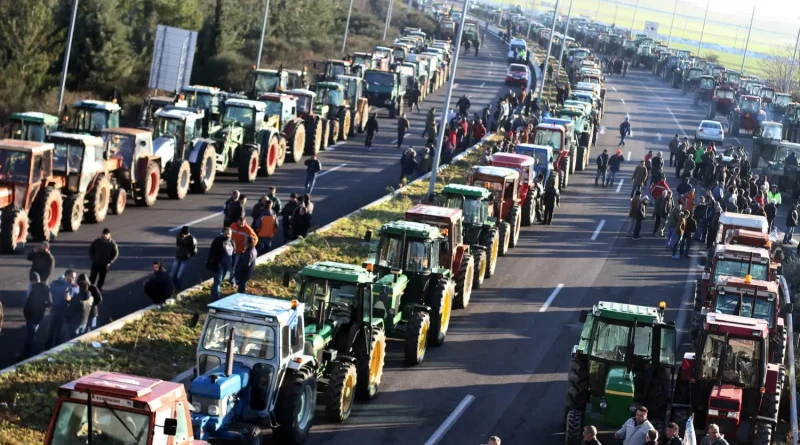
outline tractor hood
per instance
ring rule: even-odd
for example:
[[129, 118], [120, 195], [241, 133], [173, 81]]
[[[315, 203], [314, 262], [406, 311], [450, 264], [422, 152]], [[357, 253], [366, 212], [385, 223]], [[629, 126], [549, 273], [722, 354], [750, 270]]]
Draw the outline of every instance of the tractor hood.
[[249, 381], [250, 369], [235, 362], [231, 376], [225, 376], [225, 371], [224, 366], [218, 367], [196, 378], [191, 384], [190, 391], [193, 397], [201, 397], [218, 400], [237, 394], [241, 389], [247, 387]]
[[633, 375], [623, 366], [610, 366], [606, 379], [604, 395], [602, 399], [607, 405], [605, 409], [600, 410], [605, 425], [621, 425], [632, 416], [631, 408], [634, 404], [634, 390]]
[[153, 141], [154, 155], [162, 159], [162, 165], [165, 164], [173, 159], [175, 155], [176, 145], [175, 139], [171, 137], [163, 136], [157, 138]]

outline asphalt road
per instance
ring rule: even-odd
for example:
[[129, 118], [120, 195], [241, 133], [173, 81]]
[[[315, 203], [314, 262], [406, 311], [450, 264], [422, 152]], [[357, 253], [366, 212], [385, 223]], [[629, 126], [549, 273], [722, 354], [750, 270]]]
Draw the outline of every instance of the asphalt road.
[[[56, 277], [69, 268], [88, 273], [90, 266], [88, 255], [89, 243], [100, 235], [103, 228], [109, 228], [120, 249], [120, 258], [113, 264], [106, 281], [100, 322], [118, 319], [151, 303], [142, 291], [143, 280], [150, 274], [153, 260], [162, 260], [168, 268], [174, 258], [175, 238], [182, 225], [189, 225], [200, 246], [200, 252], [191, 262], [184, 279], [183, 288], [189, 287], [211, 277], [204, 267], [208, 247], [222, 227], [221, 208], [233, 189], [248, 196], [248, 211], [271, 186], [277, 187], [279, 196], [285, 204], [291, 192], [304, 193], [305, 166], [287, 163], [268, 179], [260, 178], [253, 184], [238, 183], [234, 173], [218, 175], [213, 189], [206, 195], [189, 194], [183, 201], [169, 200], [163, 192], [152, 209], [129, 207], [122, 216], [110, 215], [103, 224], [84, 224], [77, 233], [62, 233], [52, 245], [51, 250], [56, 259]], [[399, 179], [399, 161], [402, 151], [396, 148], [397, 133], [396, 120], [390, 120], [382, 112], [379, 119], [380, 128], [370, 151], [364, 145], [364, 135], [359, 135], [321, 153], [322, 172], [317, 179], [313, 194], [315, 209], [312, 226], [320, 227], [385, 195], [387, 186], [396, 186]], [[30, 262], [22, 255], [0, 257], [0, 298], [6, 311], [0, 346], [0, 369], [16, 362], [25, 340], [24, 318], [22, 314]], [[506, 90], [502, 83], [506, 67], [503, 56], [505, 52], [499, 40], [487, 39], [485, 47], [477, 58], [472, 54], [460, 58], [452, 101], [452, 108], [463, 93], [471, 96], [472, 111], [477, 112]], [[432, 106], [441, 112], [445, 91], [443, 87], [423, 102], [420, 112], [408, 113], [411, 127], [403, 145], [422, 146], [426, 112]], [[40, 341], [45, 337], [43, 325], [40, 329]], [[487, 73], [496, 66], [495, 76]]]

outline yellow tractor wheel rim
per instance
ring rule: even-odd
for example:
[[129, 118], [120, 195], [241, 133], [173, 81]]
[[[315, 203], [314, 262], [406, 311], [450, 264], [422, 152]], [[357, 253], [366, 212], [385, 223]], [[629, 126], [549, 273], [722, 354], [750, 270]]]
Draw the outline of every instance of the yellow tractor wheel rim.
[[429, 327], [428, 323], [423, 323], [421, 327], [419, 340], [418, 345], [418, 350], [417, 355], [419, 358], [423, 357], [425, 352], [428, 335], [428, 331]]
[[487, 266], [486, 262], [486, 258], [487, 257], [483, 256], [479, 266], [479, 274], [478, 276], [479, 278], [484, 276], [486, 271]]
[[493, 265], [496, 261], [498, 256], [499, 250], [499, 236], [495, 236], [497, 237], [494, 237], [494, 241], [492, 246], [491, 259]]
[[441, 316], [440, 331], [446, 334], [449, 323], [451, 311], [452, 300], [451, 295], [451, 291], [448, 287], [444, 295], [444, 301], [442, 305], [442, 312]]
[[370, 362], [370, 373], [369, 382], [371, 386], [377, 383], [377, 380], [380, 369], [381, 360], [380, 360], [383, 355], [384, 344], [379, 341], [374, 346], [372, 352], [372, 356]]
[[351, 407], [354, 395], [355, 383], [355, 379], [353, 374], [348, 374], [346, 378], [344, 383], [343, 394], [343, 408], [344, 412], [348, 412]]

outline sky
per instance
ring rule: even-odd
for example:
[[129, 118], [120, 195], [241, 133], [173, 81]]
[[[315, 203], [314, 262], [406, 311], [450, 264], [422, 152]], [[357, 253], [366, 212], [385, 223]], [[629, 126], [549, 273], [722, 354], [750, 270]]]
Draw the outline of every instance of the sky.
[[[800, 27], [800, 2], [787, 0], [758, 0], [756, 10], [756, 16], [762, 18], [766, 18], [778, 20], [784, 22], [796, 22]], [[754, 0], [711, 0], [709, 9], [717, 11], [725, 11], [742, 15], [750, 16], [753, 10]], [[687, 2], [702, 8], [706, 6], [705, 0], [683, 0]]]

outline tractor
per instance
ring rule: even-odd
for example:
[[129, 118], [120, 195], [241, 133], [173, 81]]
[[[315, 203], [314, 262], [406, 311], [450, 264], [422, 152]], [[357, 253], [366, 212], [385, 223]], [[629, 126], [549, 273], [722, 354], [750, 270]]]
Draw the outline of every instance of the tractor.
[[57, 131], [59, 121], [57, 116], [47, 114], [38, 112], [24, 112], [20, 113], [12, 113], [8, 119], [10, 126], [8, 136], [9, 139], [24, 140], [38, 142], [45, 142], [47, 137], [53, 132]]
[[352, 112], [350, 107], [349, 98], [344, 86], [335, 81], [325, 81], [312, 84], [311, 89], [317, 94], [316, 99], [321, 105], [326, 106], [328, 110], [327, 114], [320, 114], [324, 117], [331, 123], [331, 129], [329, 132], [329, 144], [333, 144], [347, 139], [351, 131], [352, 117]]
[[710, 101], [709, 101], [706, 119], [711, 120], [715, 119], [717, 114], [721, 114], [724, 116], [728, 116], [732, 110], [732, 108], [736, 101], [736, 93], [730, 86], [722, 85], [714, 88], [713, 94]]
[[766, 116], [765, 112], [761, 108], [761, 99], [755, 96], [741, 95], [737, 105], [731, 112], [729, 116], [729, 132], [733, 137], [738, 136], [741, 130], [752, 132], [754, 134], [758, 131], [761, 122], [765, 120]]
[[297, 98], [297, 116], [303, 119], [306, 133], [306, 140], [305, 155], [311, 155], [316, 154], [327, 148], [329, 139], [330, 123], [325, 117], [327, 114], [327, 105], [317, 104], [316, 99], [317, 93], [311, 90], [299, 89], [295, 89], [285, 92]]
[[481, 274], [481, 265], [475, 275], [473, 288], [480, 288], [485, 278], [489, 278], [494, 275], [496, 268], [499, 248], [498, 219], [492, 215], [493, 207], [491, 201], [491, 192], [485, 188], [460, 184], [448, 184], [443, 188], [440, 204], [445, 207], [457, 209], [462, 209], [464, 215], [463, 226], [463, 233], [464, 243], [469, 244], [471, 249], [475, 251], [478, 256], [483, 255], [486, 263], [484, 273]]
[[[744, 278], [749, 275], [754, 279], [768, 281], [775, 279], [774, 271], [771, 267], [769, 251], [765, 248], [760, 248], [747, 245], [735, 244], [717, 244], [714, 248], [713, 254], [710, 255], [701, 278], [697, 281], [694, 298], [694, 312], [700, 312], [703, 307], [710, 307], [709, 298], [711, 291], [722, 277]], [[748, 230], [735, 229], [727, 231], [731, 234], [735, 231], [744, 231], [758, 234]]]
[[754, 134], [750, 160], [752, 168], [757, 168], [762, 157], [766, 162], [778, 161], [775, 157], [778, 148], [782, 141], [783, 131], [783, 127], [782, 123], [765, 121]]
[[785, 377], [785, 369], [783, 365], [768, 363], [769, 351], [769, 324], [764, 320], [711, 312], [707, 314], [699, 337], [694, 344], [693, 351], [685, 353], [674, 388], [671, 419], [683, 428], [691, 414], [698, 429], [706, 430], [709, 424], [716, 424], [727, 439], [757, 445], [768, 445], [772, 444]]
[[133, 443], [140, 445], [170, 444], [175, 445], [208, 445], [208, 442], [195, 440], [191, 410], [196, 403], [189, 403], [183, 384], [150, 378], [104, 371], [97, 371], [62, 385], [57, 390], [57, 400], [46, 432], [45, 445], [56, 445], [79, 442], [97, 444]]
[[363, 94], [363, 79], [355, 76], [346, 76], [342, 75], [337, 77], [337, 82], [343, 86], [350, 109], [351, 121], [350, 129], [348, 135], [352, 137], [357, 133], [364, 133], [369, 115], [369, 105], [368, 100]]
[[298, 70], [290, 69], [284, 70], [287, 74], [288, 77], [287, 82], [287, 89], [308, 89], [308, 74], [304, 66], [303, 70]]
[[591, 113], [586, 113], [585, 107], [578, 108], [566, 104], [555, 112], [560, 119], [571, 119], [573, 122], [574, 138], [577, 142], [577, 149], [575, 153], [575, 170], [582, 171], [588, 166], [590, 156], [592, 136], [594, 131], [591, 117]]
[[775, 97], [776, 92], [774, 88], [762, 85], [759, 91], [758, 95], [761, 99], [762, 106], [767, 107], [771, 105]]
[[84, 100], [73, 103], [71, 117], [64, 113], [59, 129], [70, 133], [89, 134], [99, 137], [102, 130], [112, 128], [116, 128], [120, 126], [120, 115], [121, 107], [114, 101], [110, 102], [94, 100]]
[[540, 195], [540, 190], [536, 183], [536, 175], [534, 169], [536, 161], [533, 157], [518, 153], [505, 153], [499, 152], [491, 155], [489, 165], [509, 168], [518, 171], [520, 179], [518, 195], [522, 204], [521, 226], [531, 226], [536, 219], [536, 211], [539, 207]]
[[704, 75], [699, 78], [697, 89], [696, 87], [693, 104], [696, 106], [700, 101], [706, 102], [710, 102], [712, 98], [715, 88], [715, 79], [711, 76]]
[[153, 139], [152, 134], [149, 130], [122, 128], [103, 130], [102, 136], [105, 144], [104, 155], [110, 159], [117, 158], [121, 159], [122, 168], [114, 171], [110, 178], [112, 185], [111, 199], [109, 204], [111, 213], [118, 215], [124, 211], [130, 194], [137, 206], [151, 207], [156, 203], [161, 181], [161, 174], [160, 159], [153, 154]]
[[404, 105], [407, 85], [405, 77], [396, 72], [391, 72], [372, 70], [367, 70], [364, 77], [365, 89], [365, 96], [367, 97], [369, 106], [388, 109], [389, 113], [389, 118], [393, 119], [402, 114]]
[[282, 69], [255, 69], [248, 74], [247, 84], [250, 86], [247, 97], [252, 100], [258, 100], [263, 94], [272, 93], [280, 93], [288, 89], [288, 73]]
[[0, 144], [0, 252], [5, 253], [14, 253], [24, 246], [29, 235], [35, 241], [53, 240], [58, 235], [63, 211], [63, 202], [56, 178], [52, 176], [53, 164], [53, 144], [47, 143], [6, 139], [1, 139]]
[[405, 220], [410, 221], [424, 223], [441, 229], [442, 234], [447, 238], [447, 242], [443, 244], [439, 253], [442, 263], [446, 264], [455, 282], [455, 293], [453, 297], [453, 306], [457, 309], [463, 309], [468, 306], [476, 276], [485, 276], [486, 264], [486, 253], [482, 247], [471, 250], [469, 244], [465, 243], [463, 229], [464, 218], [462, 210], [451, 208], [417, 204], [405, 212]]
[[207, 193], [212, 188], [219, 165], [215, 140], [201, 137], [204, 112], [199, 110], [175, 107], [167, 107], [156, 112], [154, 124], [155, 128], [153, 146], [155, 155], [161, 159], [161, 175], [166, 181], [166, 192], [171, 199], [183, 199], [190, 189], [197, 193]]
[[700, 67], [690, 67], [684, 71], [682, 79], [682, 93], [684, 96], [688, 94], [689, 91], [694, 91], [698, 87], [700, 79], [702, 75], [703, 71]]
[[147, 98], [141, 106], [139, 114], [139, 128], [146, 129], [152, 131], [154, 127], [155, 114], [161, 109], [169, 106], [186, 107], [187, 103], [184, 95], [178, 95], [177, 97], [167, 96], [152, 96]]
[[540, 125], [536, 127], [534, 140], [534, 144], [539, 145], [548, 145], [552, 147], [554, 153], [559, 152], [557, 168], [563, 173], [560, 178], [560, 188], [567, 188], [569, 181], [569, 175], [574, 174], [577, 162], [576, 161], [578, 148], [574, 129], [575, 125], [573, 120], [553, 118], [543, 118]]
[[616, 429], [634, 415], [639, 406], [646, 406], [648, 410], [648, 419], [661, 432], [668, 419], [672, 403], [670, 395], [671, 382], [677, 368], [675, 353], [677, 345], [675, 323], [664, 321], [665, 302], [661, 302], [657, 308], [629, 304], [600, 301], [591, 311], [584, 310], [579, 314], [583, 326], [578, 344], [573, 347], [569, 367], [565, 409], [566, 445], [581, 445], [583, 437], [583, 426], [587, 424]]
[[521, 222], [522, 218], [519, 198], [518, 194], [520, 177], [518, 171], [509, 168], [489, 166], [473, 166], [467, 178], [467, 185], [483, 186], [492, 193], [492, 213], [500, 222], [498, 223], [499, 249], [498, 254], [503, 257], [510, 248], [517, 246], [519, 239]]
[[[637, 50], [637, 46], [635, 41], [626, 39], [623, 45], [623, 50], [624, 58], [631, 60], [633, 59], [635, 55]], [[608, 51], [603, 51], [607, 54], [613, 54], [613, 52], [606, 50]]]
[[[219, 88], [207, 86], [194, 85], [181, 88], [181, 92], [186, 102], [186, 107], [202, 109], [208, 122], [214, 122], [219, 120], [221, 116], [221, 97], [222, 93]], [[206, 128], [209, 125], [205, 124]]]
[[783, 122], [784, 118], [792, 103], [792, 97], [790, 94], [782, 93], [776, 93], [773, 100], [769, 107], [766, 107], [767, 115], [768, 120], [776, 122]]
[[276, 167], [282, 167], [284, 160], [299, 164], [305, 151], [306, 143], [306, 132], [304, 120], [297, 116], [297, 98], [291, 95], [268, 93], [260, 96], [259, 101], [266, 102], [266, 117], [268, 126], [281, 132], [284, 137], [281, 142], [283, 156], [279, 154], [276, 161]]
[[763, 145], [761, 155], [767, 162], [760, 173], [767, 175], [772, 183], [776, 183], [782, 191], [789, 192], [795, 190], [798, 184], [799, 177], [797, 164], [790, 164], [786, 162], [787, 158], [789, 154], [793, 154], [797, 159], [800, 155], [800, 144], [781, 141], [777, 145], [772, 153], [772, 159], [767, 157]]
[[352, 63], [348, 61], [342, 60], [328, 59], [324, 63], [322, 72], [317, 75], [316, 81], [321, 82], [334, 82], [339, 75], [352, 75]]

